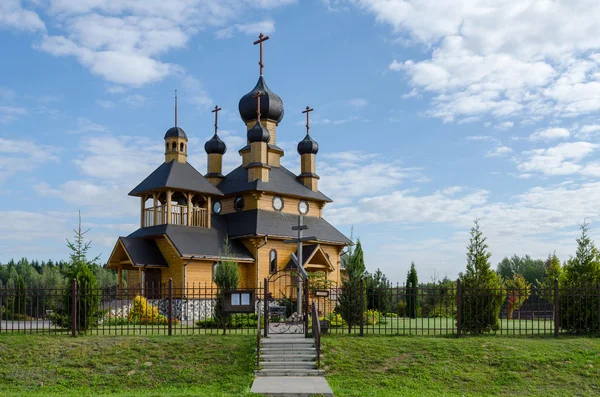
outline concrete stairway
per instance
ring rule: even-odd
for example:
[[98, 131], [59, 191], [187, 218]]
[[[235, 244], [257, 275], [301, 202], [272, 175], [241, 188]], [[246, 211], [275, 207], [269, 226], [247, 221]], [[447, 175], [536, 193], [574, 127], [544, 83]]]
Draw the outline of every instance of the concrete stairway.
[[294, 377], [303, 376], [323, 376], [324, 371], [316, 368], [316, 350], [314, 340], [305, 338], [303, 334], [273, 334], [266, 338], [261, 340], [260, 369], [256, 371], [256, 376], [274, 376], [278, 377], [285, 376], [290, 376]]

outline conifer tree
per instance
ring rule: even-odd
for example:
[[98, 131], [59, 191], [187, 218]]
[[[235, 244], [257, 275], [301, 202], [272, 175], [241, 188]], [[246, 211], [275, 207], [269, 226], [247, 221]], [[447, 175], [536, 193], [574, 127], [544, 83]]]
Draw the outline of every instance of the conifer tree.
[[366, 269], [362, 247], [360, 240], [357, 240], [356, 248], [346, 264], [346, 275], [342, 280], [341, 292], [338, 298], [338, 305], [336, 310], [348, 324], [348, 331], [351, 332], [352, 326], [359, 324], [360, 320], [363, 315], [360, 305], [360, 280], [365, 275]]
[[479, 225], [480, 220], [476, 219], [470, 233], [470, 242], [467, 248], [467, 267], [465, 273], [460, 273], [459, 278], [461, 282], [461, 323], [463, 331], [478, 334], [499, 329], [499, 316], [504, 297], [500, 276], [491, 269], [490, 258], [492, 254], [487, 251], [488, 246]]
[[600, 255], [594, 243], [589, 236], [589, 224], [585, 221], [581, 226], [581, 236], [576, 240], [578, 245], [575, 257], [570, 258], [564, 266], [564, 274], [560, 281], [561, 290], [568, 298], [560, 299], [560, 327], [574, 333], [594, 332], [600, 328], [600, 320], [598, 316], [600, 301], [597, 296], [597, 292], [600, 285]]
[[406, 303], [406, 313], [407, 317], [412, 318], [417, 318], [417, 295], [418, 277], [414, 262], [412, 262], [411, 267], [408, 273], [407, 272], [406, 291], [405, 297]]
[[225, 334], [227, 326], [230, 322], [232, 316], [224, 311], [225, 299], [225, 291], [228, 291], [237, 288], [239, 280], [239, 266], [237, 262], [230, 259], [232, 256], [230, 242], [226, 236], [224, 244], [224, 248], [220, 261], [216, 267], [214, 273], [214, 281], [217, 286], [217, 294], [215, 306], [214, 318], [217, 326], [223, 328], [223, 334]]

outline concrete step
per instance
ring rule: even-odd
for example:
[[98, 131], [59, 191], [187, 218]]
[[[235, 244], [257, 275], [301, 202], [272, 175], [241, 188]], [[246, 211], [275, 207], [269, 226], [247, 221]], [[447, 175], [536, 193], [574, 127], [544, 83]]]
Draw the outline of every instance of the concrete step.
[[296, 340], [281, 342], [283, 341], [273, 340], [275, 341], [266, 340], [262, 341], [262, 347], [272, 347], [270, 348], [277, 347], [283, 349], [287, 349], [300, 348], [315, 347], [315, 342], [309, 339], [310, 340]]
[[280, 362], [268, 362], [264, 361], [259, 364], [264, 369], [315, 369], [317, 363], [313, 361], [308, 361], [292, 362], [288, 361]]
[[271, 376], [324, 376], [324, 370], [312, 369], [262, 369], [255, 371], [255, 375], [260, 377]]
[[261, 361], [270, 362], [291, 362], [314, 361], [316, 358], [316, 354], [264, 354], [264, 352], [261, 356]]
[[314, 396], [333, 397], [333, 393], [324, 377], [315, 376], [308, 380], [303, 377], [280, 377], [270, 376], [268, 377], [257, 377], [254, 382], [251, 389], [251, 393], [257, 393], [266, 396], [279, 396], [310, 397]]
[[292, 349], [276, 347], [275, 348], [267, 347], [262, 347], [260, 350], [262, 355], [297, 355], [316, 354], [316, 348], [312, 347], [300, 348], [296, 348]]

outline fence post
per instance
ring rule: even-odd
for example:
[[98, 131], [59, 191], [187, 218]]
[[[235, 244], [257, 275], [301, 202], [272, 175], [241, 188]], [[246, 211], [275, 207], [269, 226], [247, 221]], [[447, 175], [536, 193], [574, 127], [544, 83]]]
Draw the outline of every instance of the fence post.
[[172, 278], [169, 278], [168, 285], [168, 335], [171, 336], [172, 334], [172, 285], [173, 281]]
[[361, 276], [360, 283], [360, 314], [359, 312], [360, 318], [360, 336], [364, 336], [364, 312], [365, 314], [364, 305], [364, 280]]
[[0, 332], [2, 329], [2, 324], [3, 314], [2, 309], [3, 305], [2, 296], [3, 291], [2, 288], [2, 283], [0, 280]]
[[460, 279], [457, 279], [456, 295], [457, 303], [457, 337], [460, 338], [462, 333], [462, 307], [461, 300], [462, 302], [461, 291], [461, 284]]
[[554, 331], [556, 338], [559, 334], [559, 296], [558, 283], [558, 279], [555, 279], [554, 282]]
[[267, 278], [264, 278], [264, 297], [263, 301], [264, 307], [263, 312], [264, 310], [264, 325], [265, 323], [264, 332], [264, 337], [266, 338], [268, 337], [269, 319], [269, 312], [268, 291], [268, 282]]
[[[598, 286], [598, 322], [598, 336], [600, 336], [600, 283]], [[1, 305], [1, 297], [0, 299], [0, 307]]]
[[308, 334], [309, 334], [308, 330], [309, 316], [310, 311], [309, 308], [309, 282], [308, 277], [304, 282], [304, 301], [305, 299], [303, 318], [304, 322], [305, 338], [308, 338]]
[[72, 282], [72, 308], [71, 319], [72, 337], [76, 337], [77, 327], [77, 280], [74, 278]]

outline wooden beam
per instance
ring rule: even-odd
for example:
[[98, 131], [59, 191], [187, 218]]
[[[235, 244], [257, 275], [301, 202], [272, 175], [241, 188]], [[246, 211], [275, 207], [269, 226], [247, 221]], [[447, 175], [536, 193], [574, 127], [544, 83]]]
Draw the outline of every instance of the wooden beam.
[[153, 207], [154, 205], [153, 216], [154, 220], [153, 225], [163, 224], [162, 223], [162, 222], [159, 223], [157, 219], [158, 217], [158, 193], [154, 192], [156, 193], [153, 193]]
[[171, 190], [167, 190], [166, 194], [167, 206], [167, 214], [166, 223], [168, 224], [172, 224], [172, 194], [173, 192]]
[[143, 194], [141, 197], [141, 215], [140, 224], [142, 228], [145, 226], [145, 197]]
[[211, 221], [212, 205], [212, 201], [210, 196], [209, 196], [207, 201], [207, 205], [206, 218], [207, 216], [206, 226], [207, 228], [211, 228]]
[[192, 226], [193, 213], [192, 210], [192, 201], [194, 194], [190, 192], [188, 195], [187, 201], [188, 207], [187, 222], [188, 226]]

